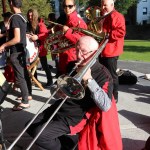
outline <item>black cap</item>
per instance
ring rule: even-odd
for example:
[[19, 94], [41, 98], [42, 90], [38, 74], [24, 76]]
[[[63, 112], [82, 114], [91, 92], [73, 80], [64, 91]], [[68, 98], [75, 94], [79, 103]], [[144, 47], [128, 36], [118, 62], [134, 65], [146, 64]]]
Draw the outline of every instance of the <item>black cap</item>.
[[7, 18], [8, 18], [13, 14], [10, 12], [5, 12], [7, 13], [4, 13], [3, 12], [2, 17]]

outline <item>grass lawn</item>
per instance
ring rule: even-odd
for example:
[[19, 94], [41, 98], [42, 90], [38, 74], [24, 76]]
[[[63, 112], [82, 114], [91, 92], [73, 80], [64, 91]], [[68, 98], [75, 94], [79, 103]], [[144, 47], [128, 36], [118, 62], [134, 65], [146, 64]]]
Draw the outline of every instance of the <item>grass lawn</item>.
[[51, 53], [49, 51], [47, 57], [48, 60], [52, 60], [51, 55]]
[[137, 61], [150, 62], [150, 41], [146, 40], [125, 40], [124, 51], [124, 52], [120, 57], [119, 59], [122, 60], [128, 60]]

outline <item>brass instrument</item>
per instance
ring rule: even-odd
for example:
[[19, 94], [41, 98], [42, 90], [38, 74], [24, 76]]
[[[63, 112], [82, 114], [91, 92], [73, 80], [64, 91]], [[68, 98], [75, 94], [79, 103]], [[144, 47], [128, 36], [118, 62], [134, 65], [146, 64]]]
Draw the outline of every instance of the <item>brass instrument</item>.
[[[105, 35], [104, 31], [103, 33], [102, 30], [102, 23], [100, 23], [102, 19], [106, 17], [108, 15], [102, 16], [101, 17], [101, 12], [100, 7], [96, 6], [91, 6], [93, 7], [88, 7], [85, 12], [85, 15], [88, 21], [88, 30], [83, 29], [81, 28], [75, 27], [71, 28], [74, 30], [72, 31], [76, 31], [84, 33], [86, 35], [93, 36], [91, 37], [95, 38], [99, 44]], [[62, 31], [58, 31], [53, 33], [48, 36], [45, 42], [45, 48], [51, 52], [52, 54], [56, 54], [61, 53], [75, 46], [74, 44], [73, 44], [67, 39], [63, 36], [63, 32]], [[48, 21], [51, 23], [55, 25], [56, 26], [60, 26], [60, 27], [64, 26], [60, 24], [52, 21]]]
[[[49, 23], [51, 23], [55, 25], [52, 29], [52, 33], [50, 34], [49, 35], [46, 40], [44, 46], [47, 50], [49, 50], [52, 54], [56, 54], [61, 53], [71, 48], [72, 47], [76, 46], [75, 45], [71, 43], [68, 39], [64, 37], [64, 35], [63, 31], [59, 29], [59, 30], [55, 27], [58, 27], [56, 26], [63, 27], [63, 25], [52, 21], [49, 21]], [[59, 31], [56, 31], [57, 30]]]
[[107, 34], [104, 32], [99, 33], [97, 32], [93, 32], [89, 30], [87, 30], [80, 28], [73, 28], [73, 30], [81, 32], [85, 34], [85, 35], [92, 36], [96, 41], [97, 39], [98, 44], [99, 43], [105, 38], [107, 38]]
[[[54, 91], [50, 97], [37, 113], [33, 118], [27, 125], [25, 128], [19, 135], [16, 139], [10, 146], [7, 150], [11, 150], [13, 147], [18, 141], [25, 132], [37, 117], [43, 110], [43, 109], [50, 101], [53, 97], [59, 90], [63, 92], [66, 97], [64, 98], [60, 104], [53, 113], [48, 120], [44, 125], [36, 136], [32, 141], [28, 147], [27, 146], [26, 150], [29, 150], [40, 135], [46, 127], [48, 124], [53, 118], [58, 111], [66, 100], [69, 98], [76, 99], [81, 99], [84, 97], [85, 93], [85, 91], [82, 85], [81, 86], [81, 81], [84, 75], [90, 67], [94, 64], [96, 59], [100, 54], [102, 50], [103, 50], [106, 45], [108, 41], [108, 40], [105, 36], [104, 38], [101, 42], [100, 46], [93, 56], [92, 57], [88, 64], [86, 65], [73, 77], [69, 76], [73, 73], [72, 72], [68, 75], [63, 75], [58, 78], [57, 83], [57, 87], [55, 91]], [[72, 69], [75, 70], [77, 66], [76, 66]]]
[[97, 32], [101, 30], [101, 28], [97, 21], [95, 20], [99, 20], [99, 19], [101, 16], [100, 12], [101, 13], [100, 7], [96, 6], [90, 6], [92, 7], [88, 7], [85, 11], [85, 16], [87, 19], [88, 29], [92, 31], [97, 33]]
[[[68, 39], [64, 38], [63, 33], [62, 31], [58, 31], [56, 32], [55, 32], [49, 35], [46, 40], [44, 45], [46, 49], [50, 51], [52, 54], [56, 54], [61, 53], [71, 48], [71, 47], [75, 47], [75, 44], [72, 44]], [[88, 30], [81, 28], [76, 27], [72, 27], [73, 32], [74, 31], [77, 31], [85, 34], [86, 35], [92, 36], [94, 38], [99, 42], [97, 43], [100, 43], [102, 39], [106, 36], [106, 33], [102, 32], [100, 33]], [[52, 23], [56, 25], [62, 26], [63, 25], [50, 21]]]
[[88, 21], [88, 29], [94, 32], [99, 33], [103, 32], [102, 27], [103, 29], [103, 19], [104, 19], [111, 14], [114, 10], [109, 13], [105, 14], [106, 15], [101, 15], [101, 8], [97, 6], [91, 6], [87, 8], [85, 12], [85, 15]]
[[56, 31], [58, 32], [53, 31], [55, 32], [51, 34], [50, 33], [46, 40], [44, 44], [44, 47], [48, 50], [53, 54], [56, 54], [61, 53], [69, 49], [71, 48], [69, 47], [74, 47], [74, 43], [73, 45], [68, 39], [64, 38], [63, 33], [62, 31]]
[[59, 77], [57, 81], [59, 89], [69, 97], [73, 99], [82, 99], [84, 97], [85, 93], [83, 86], [81, 85], [81, 81], [84, 75], [87, 71], [88, 69], [92, 67], [95, 62], [96, 59], [100, 54], [106, 45], [108, 41], [108, 39], [104, 39], [102, 43], [99, 48], [96, 52], [92, 57], [89, 63], [83, 67], [82, 68], [74, 77], [72, 77], [68, 75], [63, 75]]

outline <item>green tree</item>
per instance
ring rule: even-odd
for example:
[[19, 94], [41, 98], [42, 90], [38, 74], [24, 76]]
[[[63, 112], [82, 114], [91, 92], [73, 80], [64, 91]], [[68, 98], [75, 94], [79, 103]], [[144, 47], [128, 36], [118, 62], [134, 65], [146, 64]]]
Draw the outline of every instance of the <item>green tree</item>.
[[[138, 3], [140, 1], [138, 0], [115, 0], [115, 8], [120, 12], [123, 14], [126, 14], [128, 9], [129, 8], [134, 5]], [[80, 6], [83, 6], [81, 5], [89, 7], [90, 6], [100, 6], [101, 4], [101, 0], [80, 0]]]
[[[33, 8], [37, 9], [39, 13], [39, 16], [41, 16], [45, 18], [47, 18], [48, 15], [51, 11], [52, 13], [52, 8], [50, 4], [50, 1], [48, 0], [22, 0], [23, 4], [22, 11], [25, 16], [26, 16], [26, 14], [28, 10], [28, 9]], [[6, 8], [7, 6], [6, 10], [9, 11], [10, 11], [7, 0], [6, 1]], [[0, 12], [2, 15], [2, 4], [0, 4]]]
[[26, 15], [26, 14], [28, 10], [28, 9], [33, 8], [38, 10], [39, 14], [39, 16], [46, 18], [47, 18], [48, 14], [50, 13], [52, 9], [50, 5], [49, 1], [45, 0], [23, 0], [23, 5], [22, 10], [25, 15]]
[[123, 14], [126, 14], [128, 9], [132, 6], [138, 3], [140, 1], [138, 0], [116, 0], [115, 5], [116, 9]]
[[[36, 8], [38, 11], [40, 16], [45, 17], [43, 18], [47, 18], [48, 14], [53, 11], [53, 6], [51, 6], [51, 1], [55, 1], [53, 0], [22, 0], [23, 2], [23, 4], [22, 11], [25, 16], [26, 14], [28, 10], [28, 9], [32, 8]], [[115, 4], [115, 8], [120, 12], [123, 14], [126, 14], [128, 9], [129, 8], [134, 5], [138, 3], [141, 0], [114, 0], [116, 1]], [[100, 6], [101, 0], [77, 0], [78, 4], [79, 2], [80, 7], [83, 7], [84, 5], [85, 8], [91, 6]], [[2, 14], [2, 3], [0, 3], [0, 14]], [[7, 0], [6, 1], [7, 11], [10, 11], [10, 9], [9, 9]], [[2, 20], [2, 18], [0, 15], [0, 20]], [[62, 2], [62, 0], [59, 1]]]

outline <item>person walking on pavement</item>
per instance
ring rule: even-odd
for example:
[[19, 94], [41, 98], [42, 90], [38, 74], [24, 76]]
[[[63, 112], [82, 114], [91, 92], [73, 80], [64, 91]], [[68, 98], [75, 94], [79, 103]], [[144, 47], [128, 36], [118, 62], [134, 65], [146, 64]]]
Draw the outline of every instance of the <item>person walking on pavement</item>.
[[28, 98], [32, 91], [30, 78], [27, 70], [26, 63], [26, 56], [25, 52], [26, 46], [26, 27], [27, 23], [23, 16], [21, 12], [22, 2], [21, 0], [8, 0], [10, 8], [14, 13], [11, 18], [10, 20], [9, 27], [8, 42], [5, 43], [0, 46], [0, 52], [3, 52], [8, 46], [10, 49], [10, 59], [14, 70], [16, 82], [17, 85], [19, 85], [21, 92], [22, 99], [20, 104], [13, 107], [14, 112], [15, 111], [18, 111], [29, 108], [30, 107]]
[[100, 21], [100, 26], [102, 26], [102, 31], [108, 33], [109, 37], [109, 40], [106, 46], [102, 52], [99, 58], [100, 63], [104, 65], [110, 72], [112, 76], [114, 84], [114, 88], [113, 92], [116, 102], [118, 102], [118, 84], [119, 86], [118, 80], [118, 76], [116, 71], [117, 69], [117, 61], [120, 55], [123, 53], [124, 39], [126, 31], [125, 25], [125, 21], [124, 16], [117, 11], [115, 9], [114, 4], [114, 0], [102, 0], [101, 3], [102, 16], [103, 15], [107, 15], [104, 19]]

